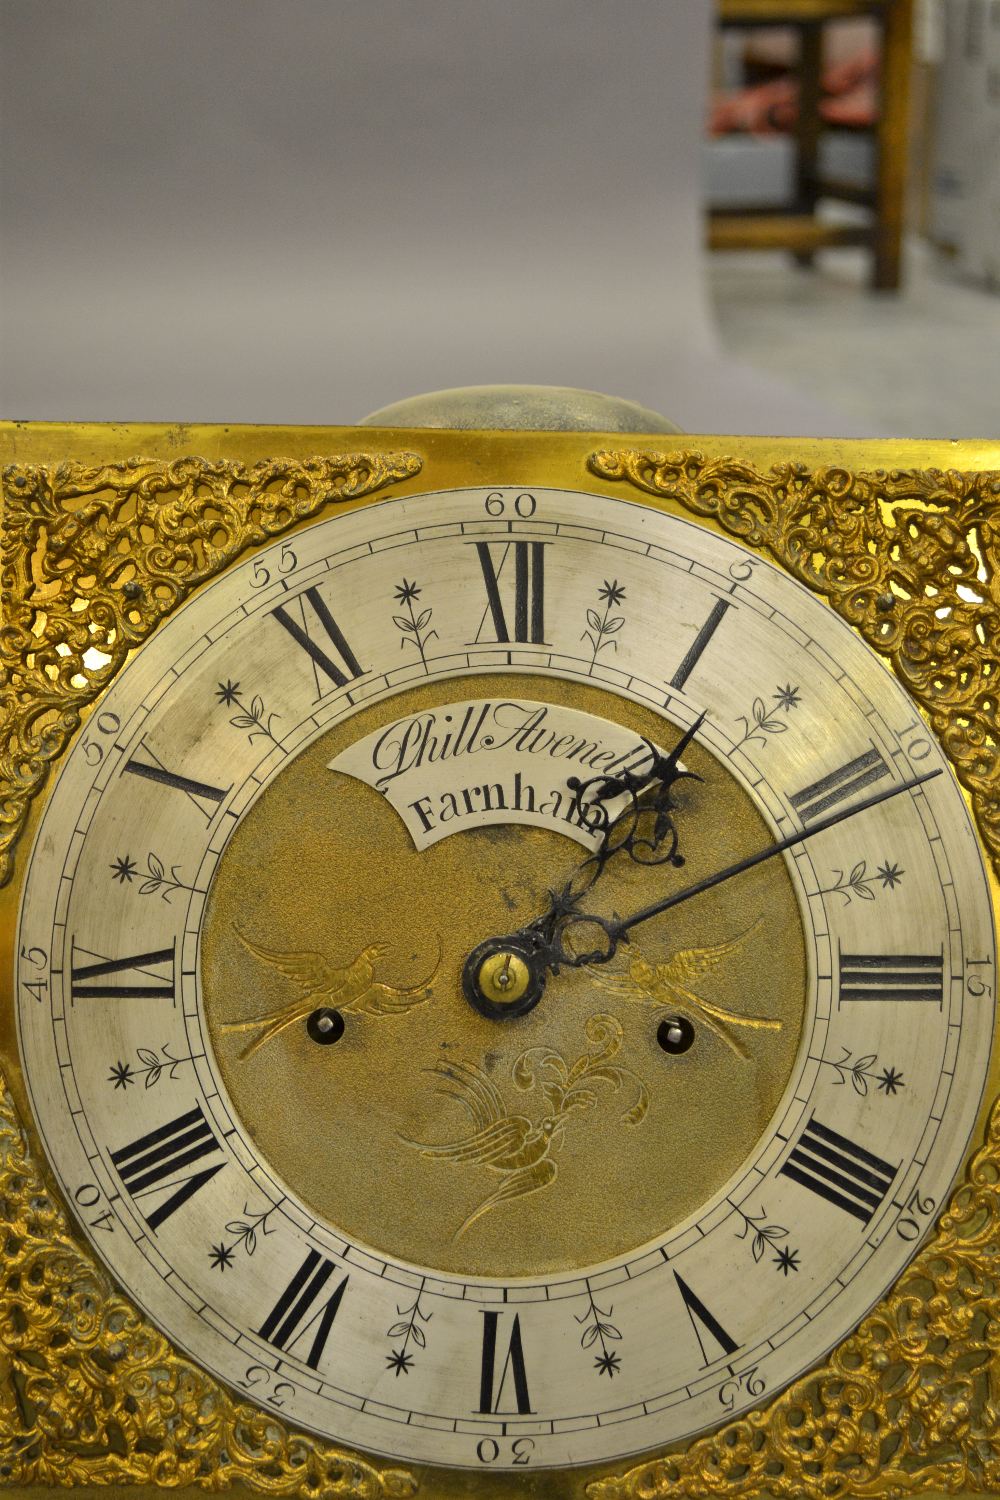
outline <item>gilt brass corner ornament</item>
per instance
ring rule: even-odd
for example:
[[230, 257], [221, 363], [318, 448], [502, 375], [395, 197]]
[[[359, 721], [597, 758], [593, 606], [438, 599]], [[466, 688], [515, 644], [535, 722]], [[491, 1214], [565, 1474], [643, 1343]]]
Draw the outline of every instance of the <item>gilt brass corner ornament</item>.
[[[0, 1485], [197, 1488], [324, 1500], [577, 1495], [582, 1470], [469, 1472], [371, 1458], [287, 1424], [268, 1368], [237, 1391], [179, 1352], [118, 1288], [83, 1237], [0, 1074]], [[26, 824], [90, 706], [176, 608], [248, 551], [335, 507], [421, 476], [429, 489], [454, 485], [453, 469], [437, 480], [432, 460], [401, 450], [294, 459], [133, 458], [126, 463], [13, 464], [3, 474], [0, 724], [0, 886], [11, 885]], [[948, 1201], [913, 1204], [914, 1240], [931, 1214], [937, 1227], [887, 1295], [819, 1365], [771, 1398], [751, 1368], [735, 1368], [718, 1393], [721, 1427], [642, 1461], [618, 1460], [584, 1472], [588, 1500], [673, 1500], [678, 1497], [887, 1500], [933, 1489], [1000, 1493], [1000, 1100]], [[805, 466], [792, 460], [761, 468], [720, 452], [588, 449], [585, 443], [555, 478], [585, 490], [589, 472], [612, 494], [619, 483], [710, 521], [818, 594], [884, 658], [928, 720], [968, 797], [995, 875], [1000, 866], [1000, 473]], [[549, 1101], [545, 1121], [524, 1120], [526, 1146], [549, 1124], [535, 1155], [500, 1159], [501, 1189], [473, 1203], [463, 1233], [503, 1196], [549, 1201], [565, 1117], [575, 1109], [581, 1130], [613, 1089], [618, 1117], [649, 1130], [657, 1105], [633, 1070], [616, 1060], [624, 1030], [616, 1017], [593, 1015], [576, 1051], [525, 1050], [518, 1075], [443, 1057], [434, 1074], [468, 1114], [452, 1131], [510, 1125], [507, 1079]], [[780, 1022], [735, 1012], [681, 989], [674, 969], [685, 953], [708, 956], [685, 980], [707, 973], [714, 947], [678, 948], [670, 973], [624, 949], [624, 968], [599, 974], [603, 991], [642, 1001], [635, 1015], [685, 995], [693, 1016], [706, 1011], [743, 1067], [742, 1035], [773, 1035]], [[280, 1048], [309, 1011], [308, 998], [221, 1028], [252, 1033], [246, 1066]], [[368, 960], [361, 999], [383, 989], [393, 1016], [420, 1018], [442, 959], [414, 972], [415, 988], [374, 985], [371, 973], [385, 950], [351, 948]], [[466, 1141], [427, 1134], [410, 1139], [411, 1154], [483, 1166]], [[268, 933], [265, 947], [239, 934], [250, 955], [287, 975], [291, 942]], [[716, 956], [738, 953], [753, 924], [734, 922]], [[510, 1190], [511, 1179], [529, 1170], [537, 1177]]]
[[818, 1369], [760, 1410], [677, 1453], [658, 1458], [592, 1484], [590, 1500], [667, 1500], [679, 1495], [750, 1497], [765, 1493], [783, 1497], [889, 1497], [934, 1490], [994, 1493], [1000, 1486], [1000, 1376], [997, 1329], [1000, 1324], [1000, 1215], [996, 1185], [1000, 1177], [1000, 1110], [994, 1110], [986, 1143], [970, 1166], [966, 1182], [956, 1190], [934, 1236], [884, 1302]]
[[4, 1237], [0, 1292], [0, 1483], [52, 1486], [155, 1484], [167, 1489], [196, 1484], [211, 1492], [227, 1491], [238, 1481], [266, 1494], [364, 1500], [400, 1500], [417, 1492], [416, 1478], [404, 1471], [376, 1464], [286, 1429], [277, 1417], [233, 1396], [181, 1355], [115, 1290], [109, 1276], [80, 1248], [66, 1214], [32, 1157], [5, 1087], [0, 1095], [0, 1191]]
[[602, 479], [623, 482], [649, 494], [677, 501], [694, 514], [712, 517], [730, 534], [765, 551], [826, 601], [885, 657], [927, 715], [972, 799], [978, 824], [997, 873], [1000, 868], [1000, 473], [904, 470], [853, 471], [843, 468], [812, 470], [794, 461], [763, 470], [730, 457], [710, 458], [697, 452], [624, 449], [593, 453], [588, 468]]
[[10, 879], [12, 851], [32, 799], [80, 723], [80, 713], [114, 677], [130, 653], [199, 584], [213, 577], [248, 548], [278, 535], [329, 505], [357, 499], [420, 473], [421, 461], [415, 453], [355, 453], [299, 460], [273, 459], [249, 465], [234, 460], [210, 462], [194, 457], [97, 465], [64, 463], [52, 468], [16, 464], [4, 469], [2, 522], [3, 680], [0, 695], [0, 772], [4, 785], [0, 817], [0, 885]]

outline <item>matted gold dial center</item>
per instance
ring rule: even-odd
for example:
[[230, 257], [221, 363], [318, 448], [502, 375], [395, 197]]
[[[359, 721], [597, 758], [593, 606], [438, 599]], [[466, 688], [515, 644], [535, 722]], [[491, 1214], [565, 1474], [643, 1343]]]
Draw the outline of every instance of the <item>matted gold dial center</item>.
[[[572, 800], [564, 788], [579, 764], [525, 757], [506, 775], [489, 750], [466, 751], [486, 701], [525, 707], [535, 736], [538, 707], [588, 718], [590, 742], [671, 747], [680, 736], [660, 715], [587, 684], [508, 673], [429, 684], [364, 708], [295, 757], [248, 809], [220, 861], [209, 892], [202, 942], [202, 991], [211, 1044], [237, 1116], [271, 1169], [324, 1220], [353, 1241], [439, 1271], [476, 1276], [533, 1276], [632, 1253], [692, 1213], [736, 1173], [780, 1105], [799, 1047], [807, 986], [805, 946], [797, 898], [782, 860], [743, 875], [636, 934], [609, 963], [548, 971], [542, 994], [530, 953], [510, 937], [540, 916], [588, 851], [562, 832]], [[770, 844], [773, 835], [738, 781], [705, 747], [692, 743], [684, 761], [702, 780], [679, 783], [677, 818], [687, 883]], [[461, 829], [421, 848], [389, 795], [330, 764], [364, 741], [379, 747], [380, 775], [463, 732], [452, 774]], [[587, 900], [609, 917], [638, 910], [679, 878], [673, 867], [644, 868], [623, 855], [610, 861]], [[442, 820], [448, 808], [439, 758], [430, 784], [413, 768], [390, 783], [396, 803]], [[695, 1038], [683, 1055], [669, 1055], [657, 1037], [663, 1019], [686, 1014]], [[490, 821], [500, 796], [527, 801], [531, 782], [537, 823]], [[334, 1010], [344, 1022], [336, 1047], [309, 1033], [310, 1016]], [[483, 720], [477, 745], [496, 731]], [[480, 992], [470, 1004], [469, 974]]]

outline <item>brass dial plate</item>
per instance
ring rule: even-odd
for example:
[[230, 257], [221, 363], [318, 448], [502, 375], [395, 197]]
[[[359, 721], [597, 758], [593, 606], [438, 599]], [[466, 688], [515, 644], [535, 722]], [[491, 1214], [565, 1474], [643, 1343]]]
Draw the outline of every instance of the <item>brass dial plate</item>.
[[[857, 780], [891, 781], [941, 759], [906, 702], [852, 635], [802, 591], [733, 545], [636, 505], [538, 492], [538, 512], [506, 530], [481, 490], [383, 505], [298, 535], [289, 559], [281, 545], [255, 559], [267, 578], [237, 568], [165, 627], [102, 702], [48, 806], [26, 884], [20, 945], [30, 954], [60, 948], [54, 1010], [22, 997], [21, 1036], [34, 1111], [67, 1196], [91, 1180], [123, 1233], [110, 1245], [88, 1218], [94, 1242], [142, 1304], [205, 1364], [236, 1384], [252, 1365], [279, 1374], [292, 1419], [383, 1453], [456, 1464], [585, 1463], [650, 1446], [708, 1425], [789, 1380], [858, 1319], [910, 1254], [899, 1224], [945, 1191], [968, 1139], [985, 1070], [992, 1016], [970, 966], [993, 963], [988, 891], [959, 792], [945, 777], [823, 837], [785, 862], [812, 944], [811, 1010], [781, 1119], [760, 1146], [753, 1183], [701, 1205], [697, 1217], [622, 1266], [557, 1274], [550, 1285], [462, 1283], [377, 1261], [299, 1205], [248, 1147], [202, 1042], [197, 952], [207, 879], [243, 810], [226, 806], [230, 790], [303, 750], [347, 702], [410, 685], [427, 666], [422, 646], [401, 655], [390, 598], [426, 556], [420, 587], [433, 585], [432, 555], [462, 548], [433, 604], [442, 672], [513, 670], [580, 679], [644, 700], [681, 725], [709, 704], [706, 739], [772, 824], [819, 817], [818, 804], [859, 794]], [[500, 554], [518, 543], [555, 549], [544, 570], [554, 639], [477, 640], [482, 614], [462, 616], [487, 576], [476, 541]], [[324, 694], [276, 611], [295, 604], [304, 633], [320, 618], [310, 588], [337, 610], [362, 670]], [[197, 1170], [168, 1182], [160, 1147], [183, 1129]], [[708, 627], [724, 594], [739, 636], [727, 653]], [[151, 1002], [139, 1008], [103, 991], [113, 973]], [[608, 629], [625, 565], [629, 628]], [[422, 1357], [394, 1365], [402, 1319]], [[574, 1058], [607, 1045], [607, 1027], [585, 1029]], [[249, 1226], [262, 1200], [280, 1210], [250, 1245]], [[365, 574], [347, 613], [340, 585], [353, 565]], [[841, 1155], [839, 1189], [821, 1165], [825, 1145]], [[162, 1006], [155, 1042], [144, 1030], [156, 999]], [[177, 957], [175, 976], [152, 961], [167, 952]], [[143, 860], [139, 884], [126, 834]], [[876, 995], [855, 996], [875, 972]], [[364, 1395], [349, 1386], [365, 1366]]]

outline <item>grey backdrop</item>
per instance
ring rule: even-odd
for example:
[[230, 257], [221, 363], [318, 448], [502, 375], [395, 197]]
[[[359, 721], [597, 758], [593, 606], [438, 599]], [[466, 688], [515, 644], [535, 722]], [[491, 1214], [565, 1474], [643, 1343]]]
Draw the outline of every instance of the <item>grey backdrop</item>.
[[644, 402], [693, 431], [831, 432], [837, 420], [777, 383], [727, 362], [718, 351], [702, 276], [699, 162], [708, 73], [710, 0], [24, 0], [2, 0], [4, 68], [0, 125], [0, 408], [6, 417], [346, 423], [417, 391], [471, 383], [531, 382], [587, 386]]

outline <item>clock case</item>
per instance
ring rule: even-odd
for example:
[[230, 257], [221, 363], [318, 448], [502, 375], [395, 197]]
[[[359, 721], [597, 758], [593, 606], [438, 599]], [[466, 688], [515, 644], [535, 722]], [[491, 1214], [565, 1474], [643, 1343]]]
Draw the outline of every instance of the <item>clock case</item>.
[[1000, 899], [1000, 444], [978, 442], [843, 442], [625, 433], [314, 427], [0, 423], [3, 469], [0, 703], [0, 1488], [30, 1495], [124, 1485], [135, 1495], [224, 1491], [361, 1500], [465, 1496], [661, 1500], [677, 1495], [832, 1497], [1000, 1491], [1000, 1069], [995, 1051], [984, 1105], [967, 1159], [944, 1212], [891, 1292], [818, 1367], [754, 1411], [666, 1452], [594, 1468], [511, 1474], [403, 1467], [304, 1435], [217, 1382], [179, 1352], [116, 1290], [53, 1184], [30, 1119], [14, 1033], [13, 942], [26, 854], [62, 758], [100, 704], [100, 693], [158, 625], [196, 591], [257, 548], [316, 521], [391, 496], [469, 485], [574, 488], [638, 500], [729, 535], [805, 584], [857, 632], [894, 672], [943, 746], [970, 806], [986, 860], [996, 916]]

